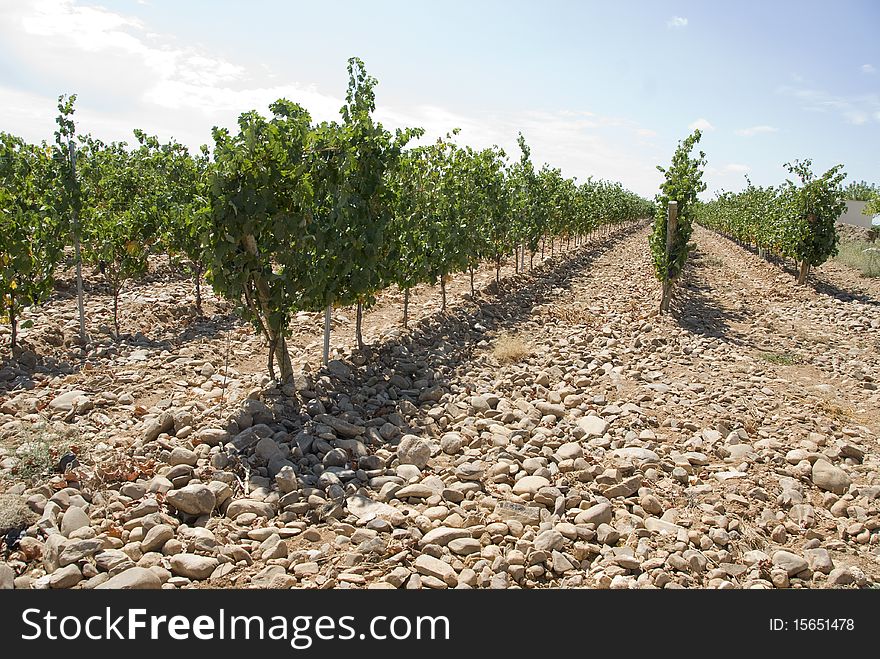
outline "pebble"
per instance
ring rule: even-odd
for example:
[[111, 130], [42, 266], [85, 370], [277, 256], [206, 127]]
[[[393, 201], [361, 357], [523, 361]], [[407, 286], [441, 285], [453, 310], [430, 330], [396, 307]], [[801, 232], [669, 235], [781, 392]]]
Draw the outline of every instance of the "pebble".
[[190, 515], [197, 516], [209, 514], [213, 511], [216, 505], [216, 497], [214, 493], [208, 486], [200, 484], [191, 484], [177, 490], [172, 490], [167, 493], [165, 501], [172, 507], [180, 512]]
[[453, 587], [457, 585], [457, 576], [455, 570], [447, 563], [441, 560], [425, 554], [420, 554], [413, 563], [413, 567], [418, 573], [422, 575], [439, 579], [448, 586]]
[[96, 589], [157, 589], [161, 588], [162, 583], [157, 575], [149, 569], [140, 567], [131, 567], [97, 586]]
[[825, 459], [820, 458], [813, 463], [811, 475], [813, 483], [818, 487], [824, 490], [840, 495], [846, 493], [850, 486], [852, 481], [845, 471], [840, 468], [833, 465]]
[[216, 558], [184, 553], [174, 555], [170, 559], [170, 568], [172, 573], [178, 576], [186, 577], [190, 579], [201, 580], [208, 578], [214, 570], [220, 564]]
[[66, 537], [70, 537], [71, 533], [90, 526], [90, 520], [88, 515], [82, 508], [75, 506], [70, 506], [64, 513], [61, 520], [60, 531]]
[[594, 437], [601, 437], [606, 433], [609, 424], [602, 418], [594, 415], [589, 415], [577, 420], [577, 426], [582, 430], [583, 430], [587, 438]]
[[809, 568], [808, 561], [803, 557], [788, 551], [780, 550], [774, 553], [772, 557], [773, 564], [785, 570], [788, 576], [793, 576]]
[[414, 435], [404, 435], [398, 444], [397, 451], [399, 462], [403, 465], [413, 465], [420, 469], [424, 468], [427, 464], [432, 452], [430, 444], [426, 440]]
[[[305, 356], [293, 382], [280, 386], [242, 362], [265, 350], [246, 327], [232, 327], [228, 361], [209, 321], [205, 333], [175, 344], [156, 338], [163, 329], [179, 334], [179, 317], [166, 325], [154, 319], [154, 310], [185, 309], [190, 287], [171, 278], [145, 289], [136, 282], [121, 293], [123, 306], [142, 295], [138, 313], [123, 314], [126, 325], [143, 316], [152, 325], [126, 343], [97, 342], [88, 359], [97, 367], [56, 377], [33, 370], [32, 389], [13, 389], [0, 405], [0, 439], [16, 439], [29, 414], [42, 408], [77, 434], [79, 444], [89, 448], [79, 483], [51, 474], [14, 492], [35, 517], [9, 565], [0, 562], [0, 587], [114, 587], [189, 588], [196, 579], [212, 585], [265, 588], [762, 588], [874, 586], [873, 554], [876, 547], [879, 462], [873, 427], [860, 425], [880, 404], [874, 381], [880, 362], [863, 330], [880, 328], [880, 309], [792, 284], [787, 273], [697, 226], [698, 252], [722, 261], [724, 268], [709, 268], [701, 257], [688, 264], [701, 279], [704, 313], [676, 319], [658, 316], [644, 228], [614, 239], [615, 248], [580, 262], [574, 253], [529, 285], [549, 302], [524, 311], [515, 286], [502, 279], [497, 298], [459, 308], [453, 297], [449, 314], [383, 333], [371, 358], [341, 346], [327, 369], [319, 369], [300, 340], [320, 329], [318, 314], [298, 313], [289, 342]], [[495, 328], [515, 316], [518, 330], [540, 338], [524, 360], [499, 364], [492, 354]], [[34, 325], [27, 340], [39, 339], [42, 326], [65, 327], [74, 308], [66, 298], [32, 311], [59, 321]], [[832, 262], [816, 270], [819, 277], [873, 290], [874, 282], [845, 278], [841, 266]], [[809, 368], [810, 379], [781, 361], [762, 356], [792, 353]], [[14, 476], [16, 453], [1, 450], [0, 477]], [[123, 472], [124, 479], [91, 480], [96, 465]], [[716, 330], [727, 312], [750, 321]], [[68, 358], [40, 341], [33, 364], [45, 354]], [[0, 370], [3, 382], [17, 378], [15, 361]], [[825, 335], [834, 337], [834, 350], [819, 349]]]
[[542, 488], [550, 485], [550, 481], [546, 477], [533, 475], [531, 476], [526, 476], [518, 480], [513, 487], [513, 493], [520, 495], [525, 494], [534, 495]]

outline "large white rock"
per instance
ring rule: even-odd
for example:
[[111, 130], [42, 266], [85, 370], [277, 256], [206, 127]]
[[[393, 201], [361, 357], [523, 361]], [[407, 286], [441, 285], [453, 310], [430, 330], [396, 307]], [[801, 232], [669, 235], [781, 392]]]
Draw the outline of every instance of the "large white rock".
[[833, 465], [825, 459], [820, 458], [813, 464], [812, 471], [812, 481], [818, 487], [824, 490], [832, 492], [839, 495], [845, 494], [848, 490], [852, 481], [846, 472], [842, 469]]
[[61, 411], [70, 411], [77, 400], [87, 396], [87, 392], [80, 390], [73, 390], [55, 397], [49, 403], [49, 407], [54, 410]]
[[604, 435], [608, 427], [608, 423], [600, 417], [594, 415], [590, 415], [585, 417], [581, 417], [577, 422], [578, 427], [584, 431], [587, 437], [600, 437]]
[[195, 554], [181, 553], [171, 557], [170, 562], [171, 570], [173, 574], [197, 580], [207, 579], [220, 563], [216, 558], [203, 556]]
[[152, 571], [146, 568], [140, 567], [132, 567], [111, 578], [107, 581], [97, 586], [96, 589], [157, 589], [161, 588], [161, 582], [158, 576]]
[[513, 487], [513, 493], [518, 495], [527, 494], [534, 495], [543, 487], [548, 487], [551, 483], [546, 477], [532, 475], [530, 476], [526, 476], [518, 480]]
[[186, 514], [199, 516], [211, 513], [216, 505], [216, 498], [214, 493], [207, 485], [199, 484], [192, 484], [184, 487], [178, 490], [172, 490], [167, 493], [166, 498], [166, 502], [175, 509]]
[[414, 465], [420, 469], [425, 467], [431, 455], [431, 446], [429, 442], [415, 435], [404, 435], [397, 448], [398, 457], [400, 464], [409, 464]]
[[72, 506], [63, 513], [60, 529], [63, 536], [69, 537], [72, 532], [90, 525], [90, 520], [88, 514], [81, 508], [77, 506]]

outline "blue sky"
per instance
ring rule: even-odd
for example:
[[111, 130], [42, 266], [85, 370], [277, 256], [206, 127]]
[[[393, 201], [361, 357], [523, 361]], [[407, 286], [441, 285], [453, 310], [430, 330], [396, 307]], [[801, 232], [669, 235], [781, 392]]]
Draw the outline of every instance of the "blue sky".
[[423, 126], [434, 136], [460, 126], [462, 141], [476, 146], [501, 145], [513, 155], [517, 130], [523, 130], [536, 160], [561, 167], [567, 176], [612, 178], [649, 197], [655, 194], [659, 178], [654, 165], [667, 163], [676, 143], [695, 126], [703, 127], [709, 190], [742, 188], [745, 172], [759, 185], [783, 181], [783, 162], [811, 156], [818, 170], [843, 162], [851, 180], [880, 181], [880, 7], [877, 0], [831, 2], [553, 2], [443, 1], [304, 2], [259, 0], [0, 0], [0, 129], [34, 140], [51, 139], [58, 93], [79, 93], [77, 118], [82, 129], [106, 139], [130, 139], [135, 126], [194, 146], [209, 141], [212, 125], [232, 126], [238, 113], [255, 108], [266, 113], [269, 102], [283, 95], [305, 105], [316, 119], [334, 119], [345, 92], [347, 57], [360, 56], [378, 81], [379, 119], [389, 126]]

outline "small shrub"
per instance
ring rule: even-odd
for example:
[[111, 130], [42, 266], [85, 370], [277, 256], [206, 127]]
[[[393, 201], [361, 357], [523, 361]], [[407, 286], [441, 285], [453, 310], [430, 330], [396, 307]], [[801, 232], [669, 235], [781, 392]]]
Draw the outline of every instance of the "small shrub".
[[835, 261], [856, 269], [860, 271], [863, 276], [873, 278], [880, 277], [880, 249], [870, 242], [864, 241], [852, 241], [839, 244], [839, 252], [835, 259]]
[[13, 473], [18, 480], [31, 482], [54, 472], [59, 458], [70, 450], [72, 440], [75, 435], [75, 430], [56, 424], [50, 425], [44, 417], [23, 427], [21, 432], [22, 440], [13, 453], [17, 463], [13, 469]]
[[761, 358], [770, 363], [778, 365], [789, 366], [801, 363], [803, 359], [798, 355], [790, 353], [762, 353]]

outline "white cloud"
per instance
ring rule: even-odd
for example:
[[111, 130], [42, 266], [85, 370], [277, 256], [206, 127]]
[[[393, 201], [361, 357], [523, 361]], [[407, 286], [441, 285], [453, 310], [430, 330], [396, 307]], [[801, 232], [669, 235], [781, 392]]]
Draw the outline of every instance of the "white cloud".
[[778, 132], [778, 128], [768, 125], [759, 125], [742, 129], [735, 131], [738, 136], [751, 137], [760, 134], [765, 134]]
[[862, 125], [868, 123], [870, 116], [868, 113], [860, 110], [845, 110], [844, 116], [848, 123], [855, 125]]
[[636, 130], [636, 134], [641, 137], [649, 138], [657, 136], [657, 132], [650, 129], [640, 128]]
[[873, 74], [876, 72], [876, 68], [872, 65], [866, 63], [861, 66], [861, 72], [867, 74]]
[[671, 19], [667, 21], [667, 27], [670, 28], [677, 29], [686, 27], [688, 24], [688, 18], [676, 16]]
[[834, 112], [838, 114], [848, 123], [855, 125], [862, 125], [868, 123], [871, 116], [878, 118], [878, 111], [880, 111], [880, 94], [875, 92], [866, 94], [843, 96], [831, 94], [822, 90], [812, 88], [796, 87], [786, 85], [777, 89], [777, 93], [794, 98], [803, 110], [820, 113]]
[[690, 130], [694, 130], [698, 129], [704, 132], [711, 131], [715, 130], [715, 128], [707, 119], [703, 118], [698, 118], [697, 120], [691, 123], [688, 127]]
[[743, 164], [733, 163], [729, 163], [722, 168], [723, 172], [735, 174], [747, 173], [751, 171], [751, 167], [747, 165]]
[[[246, 67], [228, 57], [177, 42], [172, 35], [157, 33], [136, 17], [70, 0], [34, 0], [0, 4], [0, 37], [11, 56], [11, 65], [22, 69], [39, 89], [41, 80], [51, 91], [44, 93], [29, 92], [0, 83], [0, 125], [32, 141], [52, 140], [58, 80], [66, 86], [57, 92], [78, 92], [76, 119], [80, 132], [91, 132], [105, 140], [132, 140], [132, 128], [141, 128], [166, 140], [172, 136], [193, 148], [211, 142], [210, 129], [214, 125], [234, 128], [239, 113], [255, 108], [266, 115], [270, 103], [282, 96], [305, 106], [317, 121], [338, 119], [345, 89], [334, 89], [331, 94], [313, 84], [292, 80], [265, 66]], [[379, 102], [377, 118], [390, 128], [421, 125], [428, 133], [422, 142], [461, 127], [460, 141], [478, 148], [497, 144], [516, 158], [516, 134], [523, 131], [537, 164], [548, 162], [582, 181], [591, 176], [618, 180], [643, 195], [654, 196], [661, 177], [654, 167], [664, 155], [652, 152], [643, 140], [656, 134], [625, 118], [599, 115], [575, 107], [543, 112], [513, 111], [469, 113], [459, 109], [427, 104], [390, 106]]]

